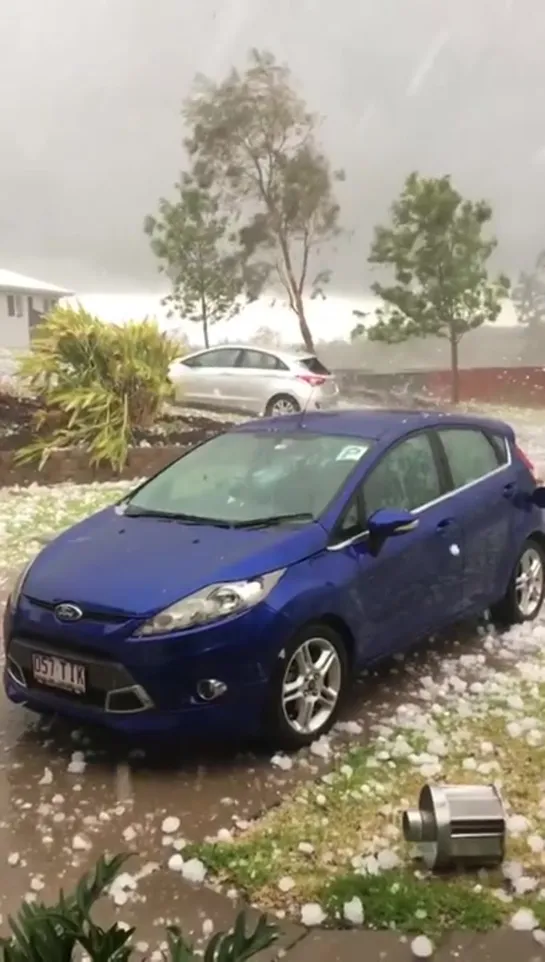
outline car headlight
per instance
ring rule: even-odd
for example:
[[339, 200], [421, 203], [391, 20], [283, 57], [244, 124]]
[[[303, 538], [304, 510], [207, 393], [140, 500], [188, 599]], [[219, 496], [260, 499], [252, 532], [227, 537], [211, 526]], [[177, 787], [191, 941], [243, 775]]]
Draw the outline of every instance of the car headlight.
[[202, 589], [180, 600], [154, 616], [137, 629], [135, 636], [158, 635], [183, 630], [212, 622], [248, 609], [265, 599], [281, 578], [286, 569], [281, 569], [262, 576], [242, 581], [215, 584]]
[[35, 559], [33, 559], [21, 568], [14, 581], [10, 592], [9, 599], [10, 607], [14, 612], [17, 607], [22, 589], [28, 573]]

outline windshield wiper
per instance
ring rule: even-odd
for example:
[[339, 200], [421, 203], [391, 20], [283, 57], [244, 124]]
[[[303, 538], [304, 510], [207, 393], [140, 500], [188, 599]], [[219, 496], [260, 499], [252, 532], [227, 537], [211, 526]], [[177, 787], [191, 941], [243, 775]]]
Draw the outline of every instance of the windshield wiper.
[[230, 523], [222, 520], [189, 514], [156, 510], [135, 508], [131, 510], [130, 503], [125, 509], [124, 514], [128, 517], [139, 517], [156, 518], [162, 520], [169, 520], [183, 523], [199, 525], [205, 525], [228, 528], [232, 526]]
[[253, 519], [246, 521], [233, 522], [233, 527], [240, 528], [269, 527], [292, 521], [314, 521], [315, 519], [313, 514], [309, 512], [298, 512], [298, 513], [275, 515]]

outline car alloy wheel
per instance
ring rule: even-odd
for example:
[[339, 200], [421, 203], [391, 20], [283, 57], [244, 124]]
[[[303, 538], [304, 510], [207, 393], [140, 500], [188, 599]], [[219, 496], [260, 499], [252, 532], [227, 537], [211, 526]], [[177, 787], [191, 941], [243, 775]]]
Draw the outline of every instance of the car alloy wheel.
[[521, 555], [517, 567], [515, 577], [515, 597], [518, 610], [523, 620], [530, 620], [534, 617], [542, 604], [545, 582], [545, 574], [542, 553], [531, 543], [526, 546]]
[[523, 546], [515, 566], [506, 592], [504, 597], [491, 607], [491, 617], [501, 627], [507, 627], [511, 625], [534, 620], [540, 612], [545, 595], [545, 551], [539, 540], [530, 537]]
[[281, 416], [294, 414], [299, 412], [300, 408], [295, 400], [286, 395], [287, 396], [278, 396], [271, 401], [267, 407], [267, 414], [274, 416]]
[[282, 686], [282, 710], [286, 723], [298, 736], [310, 736], [327, 726], [337, 707], [343, 686], [343, 668], [339, 653], [330, 640], [322, 637], [310, 637], [299, 645], [292, 654], [285, 671]]

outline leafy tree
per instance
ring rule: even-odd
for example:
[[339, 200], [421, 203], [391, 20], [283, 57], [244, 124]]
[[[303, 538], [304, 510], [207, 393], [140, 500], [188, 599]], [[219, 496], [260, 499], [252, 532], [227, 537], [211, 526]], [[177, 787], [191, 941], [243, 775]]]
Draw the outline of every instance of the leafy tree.
[[313, 339], [305, 313], [304, 298], [306, 291], [313, 296], [321, 296], [331, 274], [327, 269], [311, 274], [311, 265], [324, 243], [332, 240], [338, 234], [339, 207], [334, 196], [334, 183], [343, 177], [341, 172], [334, 173], [316, 141], [317, 117], [308, 111], [304, 102], [294, 90], [289, 69], [277, 63], [270, 53], [253, 50], [244, 73], [233, 70], [223, 82], [217, 83], [202, 77], [197, 79], [195, 93], [185, 104], [184, 117], [190, 131], [186, 146], [197, 166], [221, 188], [225, 202], [250, 218], [241, 228], [240, 237], [249, 257], [261, 256], [270, 276], [279, 281], [287, 295], [289, 306], [297, 317], [303, 341], [309, 350], [313, 350]]
[[367, 327], [362, 321], [369, 316], [370, 312], [354, 309], [351, 314], [361, 320], [353, 327], [350, 333], [350, 338], [352, 342], [356, 342], [365, 338], [368, 332]]
[[278, 349], [281, 345], [282, 341], [279, 333], [266, 325], [261, 325], [256, 331], [251, 340], [257, 345], [273, 349]]
[[511, 283], [503, 274], [490, 279], [487, 263], [497, 244], [496, 239], [483, 234], [493, 215], [487, 202], [465, 200], [452, 185], [450, 177], [424, 178], [413, 172], [407, 179], [400, 197], [391, 206], [391, 226], [377, 226], [369, 260], [371, 264], [391, 268], [395, 281], [390, 285], [374, 283], [373, 290], [385, 303], [377, 313], [379, 320], [369, 331], [369, 339], [397, 343], [412, 337], [440, 336], [449, 340], [452, 378], [452, 401], [459, 401], [458, 347], [461, 339], [468, 331], [499, 318], [502, 299], [508, 296]]
[[209, 327], [215, 322], [229, 319], [237, 313], [246, 299], [254, 299], [259, 293], [262, 274], [257, 266], [249, 268], [247, 255], [230, 230], [231, 219], [222, 213], [218, 196], [211, 189], [209, 182], [198, 180], [190, 174], [184, 174], [176, 187], [176, 200], [160, 199], [158, 217], [148, 216], [144, 224], [144, 230], [151, 240], [152, 249], [160, 261], [160, 270], [169, 277], [173, 290], [164, 300], [182, 318], [202, 324], [205, 346], [209, 347]]
[[513, 298], [518, 322], [526, 328], [526, 352], [529, 360], [534, 360], [535, 351], [541, 348], [545, 340], [545, 251], [541, 251], [537, 258], [532, 272], [521, 272], [518, 281], [513, 290]]

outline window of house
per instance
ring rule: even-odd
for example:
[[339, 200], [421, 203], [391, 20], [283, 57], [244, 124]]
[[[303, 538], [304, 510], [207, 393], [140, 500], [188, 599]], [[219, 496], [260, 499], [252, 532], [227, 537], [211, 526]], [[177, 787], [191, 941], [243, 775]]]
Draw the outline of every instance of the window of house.
[[7, 301], [8, 317], [21, 317], [23, 314], [23, 304], [22, 297], [17, 294], [7, 294]]
[[494, 443], [480, 430], [465, 428], [453, 428], [437, 432], [443, 445], [452, 476], [454, 487], [458, 488], [481, 478], [495, 470], [505, 462], [507, 457], [504, 444], [503, 451], [499, 442]]

